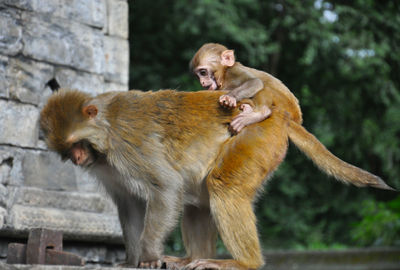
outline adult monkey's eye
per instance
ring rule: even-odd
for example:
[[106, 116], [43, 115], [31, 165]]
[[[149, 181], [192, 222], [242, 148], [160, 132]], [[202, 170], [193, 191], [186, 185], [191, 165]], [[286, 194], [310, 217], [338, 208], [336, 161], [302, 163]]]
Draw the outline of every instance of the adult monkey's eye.
[[207, 76], [207, 70], [203, 69], [201, 69], [200, 71], [199, 69], [199, 74], [202, 76]]

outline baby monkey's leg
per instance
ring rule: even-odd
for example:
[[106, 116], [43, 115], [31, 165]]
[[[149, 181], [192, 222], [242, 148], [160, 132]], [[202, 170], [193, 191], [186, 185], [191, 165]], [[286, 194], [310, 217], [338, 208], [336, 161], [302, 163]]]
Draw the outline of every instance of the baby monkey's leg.
[[257, 123], [262, 121], [269, 117], [271, 115], [271, 111], [269, 107], [265, 105], [260, 108], [260, 110], [254, 111], [252, 107], [248, 104], [244, 103], [246, 104], [241, 104], [240, 108], [242, 112], [234, 118], [230, 125], [232, 132], [236, 133], [240, 132], [243, 128], [251, 124]]

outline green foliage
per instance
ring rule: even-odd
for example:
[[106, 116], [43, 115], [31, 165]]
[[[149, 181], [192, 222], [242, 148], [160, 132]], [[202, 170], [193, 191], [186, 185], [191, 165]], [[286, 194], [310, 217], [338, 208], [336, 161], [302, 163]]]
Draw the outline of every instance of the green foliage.
[[393, 245], [400, 246], [400, 195], [397, 199], [384, 203], [385, 202], [363, 201], [362, 220], [356, 224], [352, 231], [352, 236], [355, 241], [361, 245], [388, 246]]
[[[260, 0], [140, 1], [131, 2], [131, 88], [144, 89], [175, 88], [181, 90], [199, 90], [200, 86], [188, 71], [188, 63], [195, 52], [204, 42], [218, 42], [234, 49], [238, 59], [246, 65], [269, 72], [283, 81], [298, 98], [302, 107], [305, 127], [314, 134], [338, 157], [380, 176], [392, 186], [400, 188], [400, 50], [400, 1], [359, 0], [355, 1], [293, 0], [264, 1]], [[373, 233], [365, 232], [369, 237], [362, 234], [362, 226], [351, 233], [350, 226], [366, 219], [374, 211], [391, 218], [399, 214], [399, 209], [387, 209], [385, 202], [394, 198], [396, 194], [392, 192], [346, 186], [328, 178], [319, 171], [295, 147], [290, 147], [286, 160], [270, 181], [256, 206], [261, 239], [265, 248], [324, 248], [372, 244], [399, 230], [376, 221], [370, 222]], [[178, 251], [182, 248], [177, 242], [177, 232], [170, 242], [173, 250]]]

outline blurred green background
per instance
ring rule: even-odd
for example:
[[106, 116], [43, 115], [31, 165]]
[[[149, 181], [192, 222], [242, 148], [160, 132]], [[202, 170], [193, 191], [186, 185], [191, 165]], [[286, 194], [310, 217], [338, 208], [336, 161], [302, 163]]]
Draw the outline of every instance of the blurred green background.
[[[130, 2], [130, 46], [131, 50], [130, 87], [143, 90], [169, 88], [193, 92], [202, 88], [189, 71], [188, 64], [195, 51], [205, 42], [219, 42], [235, 50], [238, 60], [246, 65], [269, 72], [284, 82], [299, 99], [304, 116], [304, 126], [315, 135], [338, 157], [380, 176], [391, 186], [400, 190], [400, 1], [374, 0], [336, 1], [260, 0], [192, 1], [139, 0]], [[259, 233], [265, 249], [322, 249], [376, 246], [400, 246], [400, 197], [398, 193], [343, 185], [321, 173], [307, 158], [291, 145], [286, 159], [267, 186], [265, 193], [256, 205]], [[168, 242], [168, 251], [178, 253], [183, 249], [178, 231], [174, 231]]]

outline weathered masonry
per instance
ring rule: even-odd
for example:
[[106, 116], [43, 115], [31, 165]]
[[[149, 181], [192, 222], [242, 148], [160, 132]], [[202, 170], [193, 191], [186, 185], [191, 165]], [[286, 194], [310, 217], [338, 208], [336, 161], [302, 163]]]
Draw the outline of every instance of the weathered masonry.
[[66, 249], [79, 253], [89, 262], [98, 263], [111, 263], [116, 260], [124, 260], [124, 254], [121, 249], [110, 252], [106, 246], [113, 242], [120, 242], [121, 236], [120, 226], [113, 206], [99, 189], [97, 183], [70, 163], [64, 163], [55, 155], [49, 152], [41, 138], [38, 126], [40, 109], [51, 94], [54, 86], [79, 89], [94, 94], [112, 90], [128, 90], [129, 49], [128, 42], [128, 0], [0, 0], [0, 261], [5, 261], [7, 254], [7, 243], [20, 239], [25, 241], [31, 228], [46, 228], [64, 231], [64, 239], [71, 242], [65, 245]]

